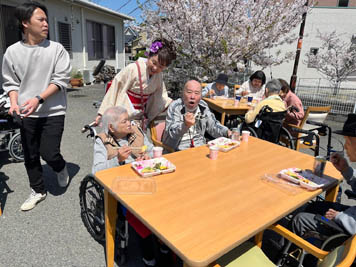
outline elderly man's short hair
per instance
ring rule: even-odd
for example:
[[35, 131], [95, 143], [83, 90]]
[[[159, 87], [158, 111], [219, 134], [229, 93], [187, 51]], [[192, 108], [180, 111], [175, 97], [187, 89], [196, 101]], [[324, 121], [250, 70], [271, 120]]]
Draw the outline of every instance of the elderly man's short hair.
[[114, 107], [112, 107], [107, 109], [104, 113], [102, 117], [102, 126], [103, 130], [107, 135], [109, 132], [109, 128], [110, 124], [116, 127], [117, 123], [119, 120], [121, 115], [125, 113], [127, 113], [127, 111], [124, 107], [118, 106]]
[[267, 83], [265, 87], [268, 88], [268, 94], [278, 94], [280, 91], [282, 87], [281, 83], [276, 79], [273, 79], [271, 80]]

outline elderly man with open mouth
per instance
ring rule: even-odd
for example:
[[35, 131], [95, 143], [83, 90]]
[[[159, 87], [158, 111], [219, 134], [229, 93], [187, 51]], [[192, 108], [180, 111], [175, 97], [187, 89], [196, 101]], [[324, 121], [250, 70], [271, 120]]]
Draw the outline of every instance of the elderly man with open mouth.
[[206, 144], [204, 136], [206, 132], [215, 138], [223, 136], [227, 137], [231, 137], [231, 131], [226, 127], [220, 124], [216, 119], [214, 115], [210, 110], [206, 102], [202, 100], [202, 89], [200, 83], [195, 80], [189, 80], [184, 86], [182, 98], [176, 100], [169, 106], [167, 114], [165, 131], [163, 137], [163, 143], [171, 147], [176, 150], [184, 150], [193, 147], [197, 147]]

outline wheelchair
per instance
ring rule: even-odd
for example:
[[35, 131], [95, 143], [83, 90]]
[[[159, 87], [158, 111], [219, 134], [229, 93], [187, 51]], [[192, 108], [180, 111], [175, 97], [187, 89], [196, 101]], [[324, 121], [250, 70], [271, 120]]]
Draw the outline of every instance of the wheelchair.
[[243, 120], [245, 119], [240, 117], [242, 123], [238, 126], [242, 130], [246, 130], [250, 131], [251, 135], [260, 139], [284, 146], [291, 149], [295, 149], [295, 143], [292, 136], [288, 130], [283, 126], [284, 119], [287, 111], [277, 112], [273, 112], [273, 109], [267, 105], [261, 109], [259, 113], [256, 117], [254, 122], [248, 124]]
[[6, 93], [0, 95], [0, 151], [9, 151], [10, 157], [19, 162], [24, 160], [24, 154], [21, 140], [20, 129], [20, 125], [16, 121], [13, 116], [9, 115], [8, 112], [10, 105], [9, 99]]
[[[99, 243], [104, 244], [105, 242], [105, 233], [104, 190], [102, 186], [97, 182], [92, 174], [89, 174], [84, 177], [80, 184], [79, 191], [79, 196], [82, 220], [89, 234]], [[119, 204], [117, 211], [118, 216], [116, 226], [116, 242], [119, 243], [119, 247], [117, 255], [119, 256], [119, 265], [124, 264], [127, 260], [127, 250], [129, 234], [128, 223], [125, 217], [126, 210]], [[89, 131], [87, 138], [89, 137], [95, 140], [96, 132], [92, 124], [83, 126], [82, 133]]]
[[[337, 224], [333, 221], [328, 220], [321, 215], [317, 214], [314, 218], [318, 223], [323, 225], [329, 229], [333, 233], [328, 236], [323, 235], [317, 232], [311, 231], [306, 233], [301, 237], [316, 246], [325, 251], [331, 251], [345, 242], [349, 237], [350, 239], [350, 234], [348, 233]], [[295, 267], [312, 266], [316, 266], [316, 258], [310, 255], [304, 250], [300, 248], [295, 249], [291, 249], [292, 244], [289, 240], [285, 246], [284, 246], [280, 257], [276, 264], [277, 267]]]

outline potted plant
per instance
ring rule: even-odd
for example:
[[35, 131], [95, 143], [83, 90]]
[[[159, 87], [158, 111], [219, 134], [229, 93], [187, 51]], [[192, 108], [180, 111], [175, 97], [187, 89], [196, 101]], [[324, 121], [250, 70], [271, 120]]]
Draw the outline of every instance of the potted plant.
[[81, 72], [76, 70], [73, 70], [71, 74], [71, 78], [70, 83], [72, 87], [82, 87], [83, 85], [83, 76]]

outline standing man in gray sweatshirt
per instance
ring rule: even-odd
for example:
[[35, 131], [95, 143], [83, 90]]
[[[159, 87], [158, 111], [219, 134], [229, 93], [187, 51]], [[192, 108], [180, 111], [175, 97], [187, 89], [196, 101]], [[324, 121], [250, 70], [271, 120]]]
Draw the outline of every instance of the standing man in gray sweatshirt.
[[41, 4], [36, 2], [28, 2], [16, 7], [16, 14], [24, 39], [8, 47], [3, 59], [2, 72], [4, 81], [3, 88], [8, 93], [11, 103], [10, 114], [16, 113], [22, 117], [21, 136], [25, 159], [25, 166], [29, 177], [29, 181], [32, 192], [20, 209], [24, 211], [30, 210], [47, 197], [43, 179], [40, 157], [56, 172], [59, 186], [66, 187], [69, 179], [66, 164], [60, 152], [60, 147], [64, 125], [67, 102], [66, 95], [66, 87], [69, 81], [71, 68], [69, 55], [62, 45], [47, 39], [48, 29], [47, 8]]

